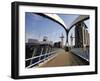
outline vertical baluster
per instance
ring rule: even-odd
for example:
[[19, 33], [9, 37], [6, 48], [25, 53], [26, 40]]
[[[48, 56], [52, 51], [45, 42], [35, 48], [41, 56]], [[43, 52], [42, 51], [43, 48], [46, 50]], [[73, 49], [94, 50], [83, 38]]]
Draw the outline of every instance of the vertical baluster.
[[46, 51], [44, 55], [44, 62], [46, 59], [47, 52], [48, 48], [48, 45], [46, 48]]
[[49, 55], [50, 57], [51, 48], [49, 48]]
[[39, 61], [40, 61], [42, 56], [43, 51], [43, 47], [41, 50], [41, 52], [39, 57]]
[[48, 46], [48, 51], [47, 60], [49, 56], [50, 51], [49, 53], [49, 48]]
[[[33, 57], [35, 55], [37, 48], [34, 48], [34, 50], [32, 56]], [[30, 64], [31, 66], [32, 64], [32, 60], [34, 59], [31, 59]]]
[[[50, 52], [52, 52], [52, 48], [50, 48]], [[51, 57], [51, 54], [50, 55]]]

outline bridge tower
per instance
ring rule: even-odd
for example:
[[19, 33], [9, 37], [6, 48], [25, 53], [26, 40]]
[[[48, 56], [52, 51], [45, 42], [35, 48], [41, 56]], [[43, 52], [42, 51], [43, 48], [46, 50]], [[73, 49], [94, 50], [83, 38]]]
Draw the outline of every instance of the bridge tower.
[[63, 48], [64, 37], [63, 32], [61, 36], [60, 35], [61, 41], [61, 47]]

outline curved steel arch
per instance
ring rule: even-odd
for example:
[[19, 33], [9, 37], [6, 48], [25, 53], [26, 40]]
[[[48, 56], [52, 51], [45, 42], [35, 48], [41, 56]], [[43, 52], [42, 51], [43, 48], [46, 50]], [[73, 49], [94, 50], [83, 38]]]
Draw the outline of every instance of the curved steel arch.
[[90, 18], [89, 17], [88, 15], [81, 15], [74, 20], [70, 26], [70, 28], [68, 30], [67, 27], [62, 19], [56, 14], [51, 14], [39, 13], [35, 13], [42, 16], [43, 16], [52, 20], [59, 24], [65, 29], [66, 35], [67, 39], [66, 37], [66, 41], [65, 45], [69, 44], [68, 43], [68, 36], [70, 31], [74, 26], [75, 25], [78, 23], [79, 23]]
[[45, 17], [52, 20], [57, 23], [61, 25], [65, 30], [66, 31], [68, 31], [67, 27], [63, 20], [56, 14], [51, 14], [39, 13], [35, 13], [37, 14]]
[[[71, 23], [69, 30], [68, 28], [68, 32], [69, 31], [75, 26], [73, 25], [77, 25], [76, 24], [86, 20], [89, 19], [89, 15], [82, 15], [78, 17]], [[87, 26], [86, 25], [86, 27], [87, 27]]]
[[67, 33], [67, 40], [66, 38], [67, 42], [65, 43], [68, 43], [68, 36], [70, 31], [74, 26], [75, 25], [81, 22], [83, 22], [83, 23], [87, 29], [87, 25], [82, 21], [88, 20], [86, 19], [89, 19], [89, 16], [87, 15], [81, 15], [75, 19], [70, 26]]
[[61, 25], [64, 29], [66, 33], [66, 38], [67, 36], [66, 41], [65, 45], [66, 45], [68, 37], [67, 34], [68, 36], [68, 30], [66, 25], [62, 19], [56, 14], [52, 14], [54, 15], [50, 14], [40, 13], [35, 13], [37, 14], [45, 17], [52, 20], [57, 23]]

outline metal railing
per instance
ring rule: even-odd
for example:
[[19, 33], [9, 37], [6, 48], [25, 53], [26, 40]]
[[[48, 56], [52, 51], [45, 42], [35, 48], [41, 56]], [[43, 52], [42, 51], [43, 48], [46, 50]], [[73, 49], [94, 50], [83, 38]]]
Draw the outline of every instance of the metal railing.
[[[50, 49], [52, 48], [46, 48], [45, 54], [44, 51], [43, 53], [44, 48], [41, 48], [40, 54], [36, 54], [36, 50], [38, 50], [36, 47], [33, 51], [32, 57], [24, 60], [26, 61], [24, 62], [28, 62], [29, 60], [29, 65], [25, 68], [32, 68], [34, 66], [39, 66], [39, 64], [44, 62], [45, 61], [50, 59], [56, 56], [56, 52], [58, 52], [56, 50], [58, 49], [54, 48]], [[35, 56], [36, 55], [38, 56]]]
[[89, 48], [72, 48], [70, 51], [76, 55], [80, 57], [89, 62], [90, 58], [88, 57], [90, 56], [89, 53]]

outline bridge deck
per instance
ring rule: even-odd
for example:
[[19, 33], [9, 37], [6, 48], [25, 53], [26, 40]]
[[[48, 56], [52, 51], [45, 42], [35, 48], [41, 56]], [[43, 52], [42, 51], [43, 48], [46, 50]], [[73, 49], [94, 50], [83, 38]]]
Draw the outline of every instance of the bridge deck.
[[64, 50], [59, 50], [57, 54], [58, 54], [56, 57], [49, 61], [39, 66], [42, 67], [52, 67], [65, 66], [70, 66], [83, 65], [87, 65], [88, 63], [86, 61], [79, 57], [69, 52], [65, 52]]

